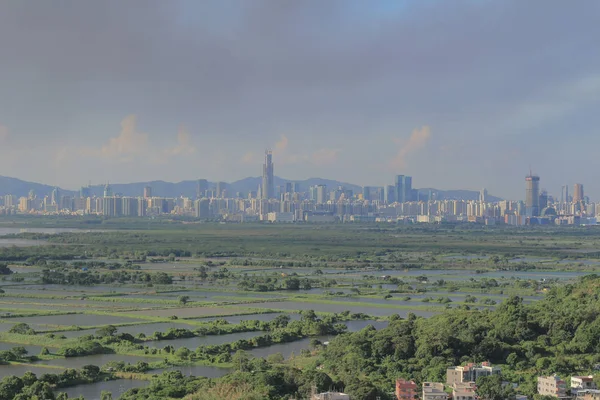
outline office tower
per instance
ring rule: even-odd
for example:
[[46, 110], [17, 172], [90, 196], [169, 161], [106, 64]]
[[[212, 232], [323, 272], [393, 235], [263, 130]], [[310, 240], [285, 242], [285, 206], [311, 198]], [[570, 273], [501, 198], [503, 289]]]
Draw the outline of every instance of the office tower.
[[325, 185], [317, 185], [316, 188], [316, 203], [319, 204], [325, 204], [327, 201], [327, 186]]
[[28, 198], [30, 200], [34, 200], [36, 197], [35, 192], [33, 189], [29, 191]]
[[144, 187], [143, 196], [145, 199], [152, 198], [152, 187], [148, 186], [146, 186]]
[[196, 192], [196, 196], [198, 199], [202, 198], [206, 196], [206, 192], [208, 189], [209, 185], [207, 180], [205, 179], [198, 179], [197, 184]]
[[574, 186], [573, 199], [573, 203], [578, 203], [584, 200], [584, 194], [583, 185], [578, 183], [577, 182]]
[[539, 207], [540, 211], [548, 207], [548, 194], [546, 190], [542, 190], [542, 191], [539, 197]]
[[196, 201], [194, 206], [195, 210], [195, 214], [196, 218], [206, 219], [210, 218], [210, 200], [207, 198], [203, 198]]
[[263, 171], [261, 193], [261, 197], [264, 199], [269, 199], [274, 198], [274, 170], [272, 160], [272, 153], [269, 149], [265, 153], [265, 162], [263, 165]]
[[405, 201], [404, 190], [404, 175], [397, 175], [395, 178], [395, 197], [397, 202], [402, 203]]
[[293, 183], [291, 182], [286, 182], [285, 185], [285, 193], [293, 193]]
[[369, 201], [370, 199], [371, 201], [371, 187], [367, 186], [364, 186], [362, 189], [362, 194], [363, 200]]
[[395, 193], [396, 201], [402, 203], [412, 201], [414, 201], [414, 193], [412, 189], [412, 177], [403, 175], [397, 175], [395, 179]]
[[404, 186], [403, 184], [404, 190], [404, 202], [415, 201], [416, 199], [414, 195], [414, 192], [412, 188], [412, 177], [408, 176], [404, 176]]
[[291, 185], [291, 193], [300, 193], [300, 187], [299, 183], [295, 182], [292, 182]]
[[395, 186], [391, 185], [387, 185], [386, 188], [385, 198], [387, 203], [390, 204], [395, 202], [396, 200], [396, 193]]
[[105, 186], [104, 190], [103, 197], [112, 197], [112, 189], [108, 183]]
[[51, 204], [54, 205], [59, 205], [60, 199], [60, 195], [59, 190], [56, 186], [51, 193]]
[[484, 203], [488, 202], [487, 201], [487, 196], [488, 194], [487, 189], [484, 188], [480, 191], [479, 196], [479, 202]]
[[80, 198], [84, 198], [91, 197], [91, 187], [89, 186], [82, 186], [80, 189], [79, 196]]
[[526, 192], [525, 211], [527, 216], [539, 216], [539, 184], [540, 178], [537, 176], [535, 176], [530, 173], [526, 178]]

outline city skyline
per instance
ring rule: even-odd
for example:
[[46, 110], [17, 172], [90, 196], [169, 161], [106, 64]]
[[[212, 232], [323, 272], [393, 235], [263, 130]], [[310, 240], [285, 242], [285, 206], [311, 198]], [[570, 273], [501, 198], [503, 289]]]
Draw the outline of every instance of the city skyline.
[[270, 1], [240, 2], [149, 2], [108, 0], [101, 2], [70, 2], [63, 7], [46, 3], [31, 7], [21, 1], [0, 4], [0, 44], [4, 50], [0, 74], [0, 174], [73, 189], [88, 181], [112, 182], [193, 180], [202, 175], [224, 183], [245, 177], [245, 171], [261, 163], [264, 147], [271, 148], [279, 175], [294, 181], [320, 175], [360, 185], [389, 185], [389, 177], [400, 173], [418, 178], [421, 187], [482, 189], [510, 198], [522, 198], [522, 186], [517, 185], [530, 164], [543, 178], [543, 187], [555, 194], [567, 183], [583, 182], [590, 197], [600, 198], [600, 183], [594, 178], [600, 164], [594, 150], [600, 147], [599, 123], [600, 56], [592, 49], [600, 32], [595, 16], [600, 13], [599, 2], [577, 2], [567, 7], [559, 1], [450, 2], [322, 2], [307, 0], [273, 7]]

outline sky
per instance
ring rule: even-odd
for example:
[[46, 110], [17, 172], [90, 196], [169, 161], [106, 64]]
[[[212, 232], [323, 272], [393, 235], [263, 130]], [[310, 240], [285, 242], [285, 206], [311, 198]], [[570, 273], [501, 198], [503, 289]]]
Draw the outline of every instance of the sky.
[[525, 177], [531, 170], [542, 178], [539, 186], [560, 197], [561, 185], [583, 183], [587, 195], [600, 201], [600, 130], [600, 54], [598, 50], [600, 2], [596, 0], [565, 1], [561, 0], [415, 0], [251, 0], [106, 0], [0, 1], [0, 175], [75, 189], [90, 182], [94, 184], [156, 180], [177, 181], [202, 178], [221, 182], [261, 175], [264, 149], [274, 150], [275, 175], [292, 180], [320, 177], [364, 185], [392, 185], [395, 174], [413, 175], [413, 186], [443, 189], [488, 189], [490, 194], [517, 200], [525, 197]]

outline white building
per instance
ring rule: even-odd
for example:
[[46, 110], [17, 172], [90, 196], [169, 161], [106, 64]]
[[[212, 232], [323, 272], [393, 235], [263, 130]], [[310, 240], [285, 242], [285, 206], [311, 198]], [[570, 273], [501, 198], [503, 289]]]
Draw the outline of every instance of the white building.
[[422, 400], [448, 400], [448, 394], [444, 390], [444, 385], [441, 383], [428, 382], [424, 382], [422, 389], [423, 390], [422, 395]]

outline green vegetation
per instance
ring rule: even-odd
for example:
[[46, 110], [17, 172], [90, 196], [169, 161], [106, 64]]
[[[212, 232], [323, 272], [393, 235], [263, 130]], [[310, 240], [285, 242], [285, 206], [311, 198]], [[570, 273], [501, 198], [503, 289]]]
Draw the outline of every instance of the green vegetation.
[[[539, 374], [588, 374], [600, 359], [600, 326], [597, 321], [599, 277], [577, 278], [600, 269], [600, 232], [592, 227], [493, 228], [467, 225], [330, 225], [188, 224], [160, 219], [149, 221], [74, 219], [57, 222], [93, 230], [53, 235], [28, 233], [11, 236], [38, 240], [39, 247], [0, 247], [0, 340], [15, 345], [0, 354], [4, 368], [41, 359], [52, 368], [53, 362], [81, 367], [89, 355], [101, 354], [133, 358], [84, 368], [59, 378], [20, 376], [20, 380], [6, 378], [0, 386], [16, 398], [32, 398], [67, 385], [123, 377], [150, 382], [148, 387], [130, 390], [123, 399], [284, 399], [306, 397], [314, 384], [318, 390], [340, 389], [350, 393], [354, 399], [389, 399], [395, 379], [401, 377], [424, 381], [441, 381], [447, 366], [489, 360], [502, 365], [505, 380], [519, 384], [517, 392], [531, 395], [535, 393], [534, 377]], [[153, 378], [153, 370], [183, 365], [232, 368], [231, 373], [221, 378], [188, 377], [171, 370]], [[478, 381], [481, 399], [511, 398], [512, 390], [493, 379]], [[258, 359], [249, 355], [274, 345], [291, 345], [301, 339], [305, 345], [288, 358], [277, 350]], [[344, 321], [370, 320], [389, 321], [389, 325], [348, 334]], [[40, 346], [32, 356], [26, 346]], [[34, 223], [24, 217], [16, 223]], [[231, 340], [215, 336], [231, 334]], [[176, 344], [184, 340], [193, 346]]]

